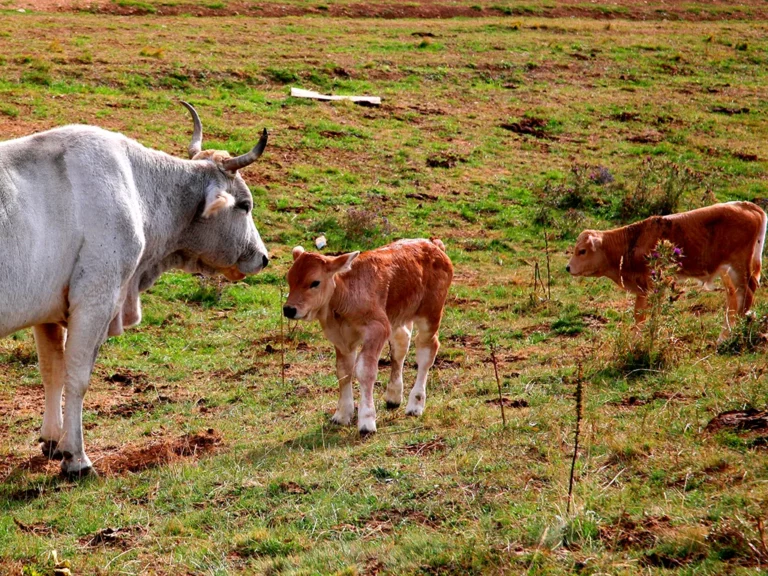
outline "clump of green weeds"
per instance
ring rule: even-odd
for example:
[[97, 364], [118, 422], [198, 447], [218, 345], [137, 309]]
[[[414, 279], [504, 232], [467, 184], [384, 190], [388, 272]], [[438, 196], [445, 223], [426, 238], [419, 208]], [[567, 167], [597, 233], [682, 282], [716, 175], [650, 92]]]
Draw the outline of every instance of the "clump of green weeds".
[[732, 328], [729, 336], [718, 344], [717, 350], [720, 355], [738, 355], [753, 352], [768, 341], [768, 315], [758, 313], [755, 309], [737, 320], [736, 324]]
[[623, 221], [628, 221], [640, 219], [655, 215], [667, 215], [677, 212], [680, 208], [683, 198], [695, 189], [700, 188], [705, 184], [703, 175], [687, 166], [661, 158], [646, 157], [639, 170], [633, 189], [625, 190], [618, 201], [616, 216]]
[[367, 207], [351, 207], [347, 209], [342, 227], [346, 240], [351, 244], [367, 247], [375, 246], [383, 243], [391, 236], [393, 229], [389, 220], [383, 213], [381, 207], [375, 202], [370, 202]]
[[[555, 228], [559, 239], [573, 239], [582, 229], [586, 221], [585, 210], [598, 211], [606, 203], [605, 198], [609, 196], [615, 180], [609, 169], [603, 166], [591, 166], [587, 164], [573, 164], [566, 178], [559, 182], [548, 181], [539, 194], [540, 203], [534, 218], [536, 224]], [[566, 210], [560, 217], [553, 216], [556, 210]]]

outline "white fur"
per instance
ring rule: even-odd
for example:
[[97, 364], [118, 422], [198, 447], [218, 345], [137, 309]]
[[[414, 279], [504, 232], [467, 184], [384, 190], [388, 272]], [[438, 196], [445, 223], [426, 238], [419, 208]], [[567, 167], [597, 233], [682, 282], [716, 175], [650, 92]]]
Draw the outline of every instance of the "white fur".
[[[71, 474], [87, 470], [92, 465], [83, 449], [82, 406], [97, 353], [107, 334], [118, 334], [141, 319], [139, 292], [149, 287], [163, 271], [173, 267], [194, 271], [210, 272], [236, 264], [244, 274], [261, 270], [266, 252], [250, 215], [238, 209], [224, 210], [235, 202], [231, 192], [250, 195], [240, 175], [225, 175], [212, 160], [182, 160], [147, 148], [122, 135], [87, 126], [68, 126], [0, 144], [0, 337], [34, 325], [46, 400], [41, 436], [63, 454], [62, 471]], [[221, 215], [201, 223], [196, 217], [197, 207], [204, 204], [203, 216]], [[62, 389], [67, 403], [62, 415]], [[205, 195], [211, 190], [217, 191], [214, 198]], [[248, 260], [237, 260], [241, 254], [248, 254]]]

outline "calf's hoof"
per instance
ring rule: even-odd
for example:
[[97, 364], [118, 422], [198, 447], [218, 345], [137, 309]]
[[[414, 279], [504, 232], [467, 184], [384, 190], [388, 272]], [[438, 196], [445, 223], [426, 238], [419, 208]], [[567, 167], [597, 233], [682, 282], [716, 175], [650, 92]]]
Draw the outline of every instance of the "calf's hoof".
[[400, 402], [396, 402], [386, 401], [386, 409], [390, 410], [394, 410], [400, 407], [401, 403]]
[[364, 437], [367, 436], [371, 435], [375, 433], [377, 429], [375, 423], [373, 424], [369, 424], [359, 427], [359, 434]]
[[58, 443], [56, 440], [46, 440], [40, 439], [41, 443], [42, 441], [41, 448], [42, 454], [47, 458], [51, 460], [59, 460], [63, 459], [63, 454], [57, 449]]
[[331, 423], [336, 425], [343, 426], [348, 426], [351, 424], [352, 418], [351, 416], [346, 416], [342, 415], [337, 412], [330, 419]]

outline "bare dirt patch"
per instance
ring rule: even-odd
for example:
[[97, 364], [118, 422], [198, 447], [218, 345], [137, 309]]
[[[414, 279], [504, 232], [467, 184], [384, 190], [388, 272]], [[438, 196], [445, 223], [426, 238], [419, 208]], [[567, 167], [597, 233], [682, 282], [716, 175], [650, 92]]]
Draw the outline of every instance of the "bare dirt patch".
[[493, 404], [498, 406], [500, 403], [504, 405], [502, 406], [513, 408], [524, 408], [529, 406], [527, 400], [523, 399], [513, 399], [502, 395], [501, 402], [498, 397], [486, 400], [486, 404]]
[[215, 450], [222, 442], [220, 435], [211, 428], [206, 431], [194, 434], [186, 434], [174, 440], [165, 439], [151, 442], [143, 446], [122, 449], [118, 452], [106, 454], [99, 458], [94, 458], [94, 467], [99, 474], [111, 476], [140, 471], [164, 465], [185, 458], [197, 458]]
[[428, 441], [413, 443], [415, 444], [408, 444], [402, 447], [402, 450], [407, 453], [413, 455], [420, 456], [424, 454], [429, 454], [438, 451], [443, 451], [448, 447], [443, 437], [438, 437]]
[[612, 549], [637, 549], [646, 548], [654, 545], [660, 535], [669, 530], [670, 524], [670, 518], [666, 516], [656, 517], [650, 516], [635, 520], [625, 514], [612, 524], [601, 527], [599, 533], [600, 538], [606, 546]]
[[750, 408], [746, 410], [735, 410], [723, 412], [712, 419], [706, 426], [706, 430], [712, 432], [724, 429], [728, 429], [740, 431], [764, 431], [768, 430], [768, 410], [760, 411], [754, 408]]

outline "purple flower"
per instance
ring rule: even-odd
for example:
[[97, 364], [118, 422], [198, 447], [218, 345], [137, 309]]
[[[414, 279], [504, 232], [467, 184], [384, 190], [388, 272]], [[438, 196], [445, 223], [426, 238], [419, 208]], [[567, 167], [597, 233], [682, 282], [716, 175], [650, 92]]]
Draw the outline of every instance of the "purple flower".
[[652, 257], [655, 258], [659, 258], [660, 256], [659, 252], [655, 251], [653, 252], [652, 253]]
[[675, 247], [673, 251], [673, 254], [676, 256], [681, 256], [682, 252], [680, 248], [679, 247]]

